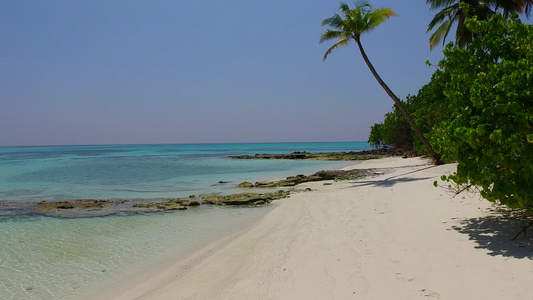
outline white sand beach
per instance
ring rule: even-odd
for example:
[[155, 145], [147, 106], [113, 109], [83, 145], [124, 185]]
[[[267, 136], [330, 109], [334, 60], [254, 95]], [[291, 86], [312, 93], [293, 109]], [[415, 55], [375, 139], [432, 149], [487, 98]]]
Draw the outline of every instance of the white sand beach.
[[478, 196], [462, 194], [454, 198], [445, 188], [435, 188], [432, 183], [442, 175], [453, 172], [455, 165], [434, 166], [422, 158], [387, 158], [358, 164], [353, 168], [395, 168], [392, 172], [355, 181], [337, 182], [327, 185], [322, 182], [302, 185], [315, 190], [292, 195], [289, 199], [276, 202], [277, 207], [258, 222], [240, 233], [211, 245], [185, 260], [169, 261], [155, 272], [147, 272], [129, 283], [106, 292], [94, 299], [132, 299], [155, 300], [184, 299], [292, 299], [513, 299], [533, 299], [533, 233], [511, 240], [527, 222], [520, 218], [502, 219], [499, 210]]

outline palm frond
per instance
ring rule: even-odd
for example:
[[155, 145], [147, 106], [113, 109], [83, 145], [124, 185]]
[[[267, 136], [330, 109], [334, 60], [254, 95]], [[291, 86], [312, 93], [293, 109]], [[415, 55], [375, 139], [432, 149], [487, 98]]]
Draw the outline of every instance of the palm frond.
[[320, 38], [319, 43], [323, 43], [325, 41], [338, 38], [346, 38], [345, 33], [341, 31], [337, 31], [326, 29], [323, 33]]
[[504, 17], [508, 17], [512, 13], [523, 13], [529, 18], [533, 4], [533, 0], [493, 0], [494, 4], [494, 11], [497, 11], [502, 8]]
[[533, 0], [526, 0], [526, 4], [524, 10], [524, 12], [527, 18], [529, 18], [531, 14], [531, 10], [533, 9]]
[[443, 41], [443, 45], [448, 33], [451, 26], [451, 21], [449, 20], [445, 20], [433, 33], [430, 37], [429, 42], [430, 40], [430, 49], [432, 49], [438, 44], [442, 41]]
[[377, 9], [373, 11], [374, 12], [367, 14], [369, 15], [367, 29], [371, 30], [375, 28], [391, 17], [393, 16], [397, 16], [397, 13], [389, 8], [380, 8], [382, 9]]
[[473, 34], [467, 29], [465, 22], [467, 18], [468, 17], [463, 14], [458, 16], [457, 30], [456, 32], [455, 43], [456, 47], [464, 48], [465, 47], [471, 42], [473, 38]]
[[427, 32], [431, 31], [437, 25], [441, 23], [446, 19], [451, 19], [452, 17], [451, 16], [456, 13], [459, 9], [459, 5], [457, 4], [452, 6], [451, 6], [444, 9], [437, 13], [432, 20], [428, 25], [428, 27]]
[[324, 61], [325, 61], [330, 53], [335, 49], [339, 47], [347, 45], [349, 43], [349, 39], [345, 38], [343, 38], [334, 44], [328, 49], [324, 55], [323, 60]]
[[452, 26], [456, 21], [459, 17], [460, 15], [458, 11], [457, 13], [450, 18], [450, 21], [448, 25], [447, 26], [446, 33], [443, 38], [442, 43], [443, 46], [445, 43], [445, 41]]
[[338, 14], [337, 13], [322, 21], [322, 26], [328, 25], [335, 28], [338, 28], [339, 26], [343, 21], [342, 17]]
[[345, 13], [346, 12], [350, 10], [349, 5], [343, 2], [340, 2], [340, 5], [339, 10], [340, 10]]

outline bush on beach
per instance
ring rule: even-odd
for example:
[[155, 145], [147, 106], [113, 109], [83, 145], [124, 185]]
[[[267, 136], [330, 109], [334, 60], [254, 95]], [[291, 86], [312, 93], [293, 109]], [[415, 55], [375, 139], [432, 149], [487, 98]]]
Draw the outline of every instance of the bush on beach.
[[436, 136], [437, 146], [443, 150], [443, 159], [458, 162], [457, 172], [449, 176], [443, 176], [442, 180], [451, 181], [460, 186], [475, 186], [479, 188], [482, 196], [490, 201], [500, 203], [512, 208], [533, 208], [533, 25], [523, 24], [516, 14], [507, 19], [496, 13], [489, 21], [479, 21], [474, 18], [466, 21], [467, 29], [482, 36], [474, 40], [466, 49], [454, 48], [449, 44], [444, 51], [445, 58], [439, 64], [440, 68], [435, 75], [446, 80], [445, 94], [449, 102], [448, 108], [453, 117], [439, 125]]
[[[475, 186], [486, 200], [503, 204], [511, 208], [524, 208], [533, 209], [533, 42], [533, 26], [522, 23], [516, 14], [507, 19], [496, 13], [489, 21], [480, 21], [475, 18], [466, 21], [467, 28], [478, 36], [465, 48], [457, 48], [450, 42], [443, 52], [445, 58], [441, 60], [430, 82], [421, 89], [416, 96], [407, 97], [406, 104], [418, 125], [431, 142], [436, 151], [443, 154], [443, 161], [459, 163], [454, 174], [441, 177], [444, 181], [453, 183], [458, 191]], [[395, 140], [407, 140], [411, 136], [413, 143], [401, 147], [412, 147], [419, 154], [425, 154], [412, 132], [400, 130], [402, 121], [393, 112], [386, 115], [384, 123], [373, 125], [368, 142], [377, 147], [399, 147]]]

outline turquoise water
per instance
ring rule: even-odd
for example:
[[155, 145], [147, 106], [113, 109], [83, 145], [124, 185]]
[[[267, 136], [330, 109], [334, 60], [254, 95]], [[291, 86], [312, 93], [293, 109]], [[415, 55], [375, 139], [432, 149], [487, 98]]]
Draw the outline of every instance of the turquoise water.
[[[256, 208], [227, 208], [202, 206], [178, 212], [83, 218], [57, 218], [28, 214], [4, 214], [0, 219], [0, 299], [78, 299], [84, 295], [116, 282], [170, 254], [177, 255], [191, 251], [215, 239], [229, 234], [247, 226], [271, 210], [273, 205]], [[234, 186], [244, 180], [252, 181], [284, 177], [301, 173], [307, 174], [323, 169], [334, 169], [347, 165], [339, 162], [269, 160], [228, 160], [227, 155], [266, 153], [289, 153], [295, 151], [323, 152], [364, 150], [371, 148], [365, 143], [280, 143], [276, 144], [210, 144], [186, 145], [69, 146], [39, 147], [0, 147], [0, 201], [23, 201], [89, 198], [135, 198], [186, 197], [192, 194], [236, 192]], [[219, 181], [229, 182], [222, 185]]]
[[[369, 149], [368, 143], [273, 143], [269, 144], [218, 144], [162, 145], [94, 146], [15, 147], [0, 147], [0, 200], [51, 200], [93, 198], [135, 198], [186, 197], [192, 194], [215, 192], [233, 192], [234, 183], [246, 180], [278, 177], [288, 174], [309, 172], [327, 167], [332, 168], [343, 164], [317, 161], [240, 160], [228, 159], [228, 155], [236, 155], [262, 153], [286, 153], [305, 150], [311, 152], [355, 151]], [[221, 181], [231, 183], [223, 186], [217, 183]]]

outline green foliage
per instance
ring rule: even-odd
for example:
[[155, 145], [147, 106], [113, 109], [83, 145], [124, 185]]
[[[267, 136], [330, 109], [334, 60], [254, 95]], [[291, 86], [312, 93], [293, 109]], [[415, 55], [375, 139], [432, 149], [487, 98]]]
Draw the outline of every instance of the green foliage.
[[456, 47], [465, 47], [468, 43], [472, 41], [475, 36], [472, 32], [467, 29], [464, 21], [468, 18], [475, 16], [479, 19], [489, 19], [493, 13], [491, 6], [491, 1], [479, 0], [426, 0], [432, 10], [440, 10], [428, 25], [427, 32], [433, 31], [430, 40], [430, 49], [432, 49], [441, 42], [444, 44], [451, 28], [455, 25], [456, 30], [455, 37], [455, 43]]
[[513, 208], [533, 207], [533, 50], [533, 26], [521, 23], [517, 15], [512, 15], [508, 21], [498, 14], [492, 17], [490, 21], [479, 21], [475, 18], [466, 21], [467, 29], [482, 36], [470, 43], [466, 49], [453, 48], [450, 44], [444, 51], [445, 59], [440, 62], [441, 69], [434, 75], [446, 81], [445, 92], [449, 102], [449, 111], [453, 117], [442, 123], [436, 132], [438, 142], [443, 150], [443, 159], [458, 162], [457, 173], [442, 178], [447, 181], [451, 181], [459, 185], [473, 185], [479, 187], [482, 196], [490, 201], [498, 202]]
[[381, 123], [377, 123], [370, 127], [370, 134], [368, 139], [368, 143], [372, 146], [379, 149], [386, 148], [388, 148], [388, 146], [385, 142], [383, 136], [383, 124]]
[[[420, 89], [417, 95], [407, 97], [407, 105], [415, 122], [432, 143], [433, 147], [435, 147], [434, 138], [436, 128], [441, 122], [450, 118], [450, 114], [448, 110], [448, 102], [446, 97], [444, 96], [445, 80], [433, 75], [431, 81]], [[414, 144], [414, 148], [418, 154], [426, 154], [426, 148], [415, 135]], [[436, 152], [441, 152], [441, 149], [436, 148]]]
[[403, 115], [395, 105], [394, 110], [386, 114], [384, 122], [372, 125], [368, 143], [377, 148], [389, 148], [402, 149], [410, 152], [413, 148], [413, 131]]
[[501, 11], [506, 19], [510, 13], [524, 13], [529, 17], [533, 4], [533, 0], [426, 0], [426, 3], [430, 4], [430, 10], [440, 10], [428, 25], [427, 32], [433, 31], [430, 40], [430, 47], [431, 49], [442, 41], [443, 46], [451, 28], [456, 24], [455, 43], [455, 47], [465, 47], [475, 38], [479, 37], [478, 33], [468, 29], [465, 22], [467, 19], [475, 17], [479, 20], [489, 20], [497, 11]]
[[[418, 95], [408, 96], [404, 104], [409, 111], [413, 119], [424, 135], [433, 140], [434, 128], [449, 117], [447, 106], [447, 100], [443, 93], [445, 84], [440, 77], [433, 76], [432, 80], [418, 91]], [[427, 154], [427, 149], [422, 143], [416, 134], [410, 128], [408, 123], [399, 113], [397, 108], [393, 106], [393, 112], [386, 114], [384, 122], [372, 126], [369, 138], [369, 143], [377, 148], [387, 146], [410, 151], [414, 149], [417, 154]]]

